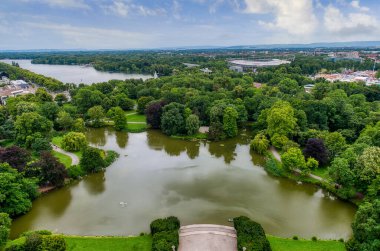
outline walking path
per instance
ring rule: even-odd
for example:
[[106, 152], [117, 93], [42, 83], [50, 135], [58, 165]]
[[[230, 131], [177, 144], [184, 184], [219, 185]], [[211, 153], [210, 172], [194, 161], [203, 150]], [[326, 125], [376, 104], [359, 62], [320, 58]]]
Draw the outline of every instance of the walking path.
[[[276, 151], [275, 147], [271, 146], [270, 149], [271, 152], [277, 161], [281, 162], [281, 157], [277, 150]], [[308, 174], [309, 177], [317, 180], [323, 182], [328, 182], [328, 181], [319, 176], [315, 175], [310, 173], [311, 174]], [[301, 173], [301, 170], [297, 169], [293, 170], [298, 173]]]
[[179, 246], [178, 251], [237, 251], [237, 237], [235, 229], [232, 227], [216, 225], [208, 224], [197, 224], [195, 225], [182, 226], [179, 231]]
[[78, 156], [70, 152], [68, 152], [64, 150], [53, 144], [51, 144], [54, 151], [61, 153], [68, 156], [72, 159], [72, 161], [71, 165], [78, 165], [80, 161]]

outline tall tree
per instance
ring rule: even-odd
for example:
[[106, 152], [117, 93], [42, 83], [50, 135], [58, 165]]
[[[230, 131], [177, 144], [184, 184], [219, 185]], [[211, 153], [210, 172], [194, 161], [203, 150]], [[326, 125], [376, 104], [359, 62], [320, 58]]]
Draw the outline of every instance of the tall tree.
[[234, 137], [237, 135], [238, 131], [237, 123], [238, 113], [235, 108], [234, 108], [230, 106], [224, 110], [223, 121], [223, 128], [226, 135], [230, 138]]
[[115, 124], [115, 128], [117, 131], [121, 131], [127, 128], [127, 118], [123, 110], [119, 107], [115, 107], [114, 110], [113, 119]]
[[327, 148], [326, 148], [322, 139], [314, 138], [310, 138], [307, 142], [303, 151], [304, 156], [307, 158], [311, 157], [317, 160], [319, 164], [319, 165], [323, 166], [327, 164], [329, 159], [328, 152]]

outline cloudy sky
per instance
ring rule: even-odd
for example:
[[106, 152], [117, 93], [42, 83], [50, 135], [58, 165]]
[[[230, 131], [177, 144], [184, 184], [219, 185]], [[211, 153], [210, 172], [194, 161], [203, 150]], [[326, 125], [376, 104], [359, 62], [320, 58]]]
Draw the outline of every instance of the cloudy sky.
[[327, 42], [350, 41], [369, 41], [380, 40], [380, 0], [219, 0], [54, 0], [0, 0], [0, 50], [19, 49], [113, 49], [154, 48], [184, 46], [219, 45], [246, 45], [261, 44]]

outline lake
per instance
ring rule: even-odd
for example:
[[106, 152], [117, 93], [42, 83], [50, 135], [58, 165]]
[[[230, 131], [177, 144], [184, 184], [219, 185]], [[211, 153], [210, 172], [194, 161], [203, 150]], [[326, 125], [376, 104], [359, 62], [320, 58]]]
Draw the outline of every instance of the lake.
[[[228, 218], [245, 215], [261, 223], [268, 234], [286, 237], [298, 236], [308, 238], [315, 236], [326, 239], [348, 238], [351, 234], [351, 224], [356, 209], [353, 205], [334, 198], [322, 190], [312, 185], [302, 184], [268, 175], [261, 166], [264, 162], [263, 157], [252, 153], [249, 148], [250, 137], [244, 132], [238, 138], [220, 142], [194, 142], [172, 139], [155, 130], [136, 134], [116, 132], [111, 129], [92, 129], [87, 132], [87, 138], [91, 145], [104, 149], [117, 151], [121, 156], [104, 172], [92, 175], [63, 188], [44, 195], [34, 201], [32, 210], [27, 214], [15, 220], [12, 226], [12, 236], [31, 229], [49, 229], [61, 233], [79, 235], [137, 235], [142, 232], [149, 232], [149, 224], [153, 219], [174, 215], [180, 218], [182, 224], [211, 223], [229, 225]], [[119, 202], [126, 202], [127, 206], [122, 206]]]
[[32, 64], [30, 60], [0, 60], [2, 62], [10, 64], [13, 62], [17, 62], [20, 67], [31, 71], [40, 74], [57, 79], [64, 83], [70, 83], [81, 84], [79, 83], [89, 84], [102, 82], [106, 82], [113, 79], [121, 80], [130, 79], [141, 79], [145, 80], [153, 77], [149, 75], [137, 74], [114, 73], [98, 71], [91, 66], [71, 65], [58, 65], [36, 64]]

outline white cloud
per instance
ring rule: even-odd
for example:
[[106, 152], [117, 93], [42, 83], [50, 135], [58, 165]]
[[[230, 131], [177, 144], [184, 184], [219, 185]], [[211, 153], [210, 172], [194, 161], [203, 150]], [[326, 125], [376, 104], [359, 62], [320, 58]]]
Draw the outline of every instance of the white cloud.
[[150, 34], [135, 32], [131, 32], [114, 29], [107, 29], [88, 27], [77, 27], [65, 24], [43, 23], [34, 23], [31, 22], [23, 24], [31, 28], [35, 28], [50, 31], [63, 38], [65, 44], [69, 45], [72, 48], [94, 48], [113, 49], [136, 48], [142, 48], [152, 43], [157, 38]]
[[122, 0], [115, 0], [109, 5], [104, 5], [103, 7], [107, 13], [114, 14], [122, 17], [126, 17], [133, 13], [144, 16], [152, 16], [163, 15], [166, 13], [165, 9], [161, 8], [154, 9], [146, 7], [146, 6], [134, 4], [132, 1]]
[[266, 14], [268, 13], [274, 15], [274, 20], [270, 22], [260, 20], [258, 23], [268, 28], [275, 29], [279, 29], [286, 30], [289, 34], [298, 35], [304, 35], [313, 33], [317, 27], [318, 21], [314, 13], [313, 0], [289, 0], [285, 1], [281, 0], [245, 0], [246, 7], [245, 11], [246, 13], [261, 14]]
[[361, 11], [369, 11], [369, 9], [370, 8], [366, 7], [360, 5], [360, 1], [358, 0], [354, 1], [353, 0], [350, 4], [352, 7]]
[[115, 14], [119, 16], [124, 17], [128, 16], [130, 9], [130, 8], [125, 1], [117, 0], [115, 2], [114, 0], [112, 4], [108, 6], [104, 6], [104, 9], [108, 12], [112, 14]]
[[325, 10], [324, 19], [324, 25], [327, 30], [328, 31], [342, 35], [350, 36], [355, 35], [370, 35], [379, 32], [379, 22], [376, 17], [370, 15], [365, 13], [360, 13], [360, 12], [344, 14], [337, 8], [332, 5], [328, 5]]
[[90, 6], [86, 4], [84, 0], [20, 0], [23, 2], [37, 3], [41, 3], [46, 4], [52, 7], [67, 8], [89, 9], [90, 9]]

